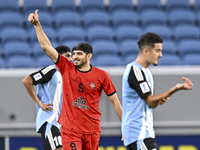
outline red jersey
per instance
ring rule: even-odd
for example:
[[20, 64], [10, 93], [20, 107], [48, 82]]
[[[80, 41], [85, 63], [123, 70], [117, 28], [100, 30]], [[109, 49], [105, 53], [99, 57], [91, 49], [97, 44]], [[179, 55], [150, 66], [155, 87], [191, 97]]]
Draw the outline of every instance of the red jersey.
[[102, 90], [109, 96], [116, 92], [114, 85], [108, 73], [102, 70], [95, 67], [91, 67], [90, 71], [84, 72], [79, 71], [73, 63], [72, 63], [66, 58], [61, 55], [59, 55], [58, 61], [56, 65], [59, 69], [62, 75], [63, 81], [63, 99], [61, 111], [60, 116], [58, 121], [61, 125], [70, 130], [80, 133], [87, 133], [89, 134], [97, 131], [101, 131], [100, 124], [100, 119], [101, 113], [99, 109], [99, 102]]

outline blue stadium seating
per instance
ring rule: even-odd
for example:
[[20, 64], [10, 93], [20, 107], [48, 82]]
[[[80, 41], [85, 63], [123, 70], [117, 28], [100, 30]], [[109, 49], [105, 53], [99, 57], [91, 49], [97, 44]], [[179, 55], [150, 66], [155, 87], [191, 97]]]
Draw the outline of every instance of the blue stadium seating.
[[83, 17], [84, 21], [84, 26], [86, 29], [93, 26], [109, 26], [110, 24], [110, 16], [108, 15], [109, 14], [103, 11], [89, 11], [83, 14], [85, 15]]
[[72, 27], [76, 26], [81, 27], [81, 22], [82, 20], [80, 15], [76, 12], [59, 12], [57, 13], [56, 13], [54, 17], [55, 21], [55, 28], [58, 29], [63, 27], [74, 26]]
[[112, 14], [112, 24], [114, 28], [117, 28], [122, 25], [129, 25], [138, 26], [139, 19], [137, 14], [135, 12], [131, 11], [128, 11], [125, 10], [121, 11], [117, 11]]
[[178, 25], [182, 24], [183, 26], [183, 24], [190, 25], [195, 25], [196, 17], [196, 16], [192, 11], [188, 10], [175, 10], [170, 13], [169, 14], [169, 22], [171, 27], [173, 28]]
[[198, 40], [184, 40], [180, 42], [178, 46], [179, 53], [181, 57], [182, 58], [189, 54], [200, 54], [200, 41]]
[[68, 40], [72, 40], [85, 41], [85, 36], [86, 38], [85, 32], [82, 28], [74, 26], [75, 27], [66, 27], [66, 28], [64, 27], [59, 30], [58, 31], [59, 43], [61, 44], [68, 41]]
[[166, 41], [164, 40], [163, 44], [161, 45], [163, 45], [162, 49], [162, 53], [163, 55], [167, 54], [172, 55], [176, 55], [177, 51], [176, 44], [172, 41]]
[[148, 32], [152, 32], [157, 34], [165, 40], [167, 40], [171, 41], [172, 39], [172, 34], [173, 36], [171, 28], [167, 27], [169, 26], [161, 25], [150, 25], [152, 26], [148, 26], [145, 31]]
[[81, 0], [80, 10], [82, 14], [83, 14], [89, 11], [105, 11], [105, 9], [104, 2], [101, 0]]
[[162, 65], [169, 66], [177, 66], [181, 65], [181, 61], [179, 57], [177, 55], [165, 54], [167, 55], [163, 55], [163, 57], [159, 59], [158, 64], [158, 66], [164, 66]]
[[96, 58], [95, 59], [95, 65], [98, 66], [122, 66], [123, 64], [123, 63], [120, 57], [115, 55], [105, 54], [106, 55], [101, 55]]
[[0, 68], [2, 69], [6, 68], [6, 64], [4, 59], [1, 58], [0, 61]]
[[36, 67], [38, 68], [42, 68], [50, 65], [54, 65], [53, 61], [46, 55], [41, 55], [43, 56], [39, 56], [35, 62], [36, 62]]
[[118, 48], [117, 44], [113, 41], [96, 41], [98, 42], [94, 42], [92, 45], [93, 49], [93, 56], [96, 57], [100, 56], [101, 55], [111, 54], [112, 55], [117, 55], [118, 53]]
[[62, 45], [66, 45], [67, 46], [71, 49], [72, 49], [74, 45], [78, 43], [84, 42], [86, 41], [76, 40], [67, 40], [67, 41], [62, 43]]
[[42, 49], [38, 41], [36, 44], [35, 42], [32, 46], [33, 59], [34, 57], [35, 61], [38, 57], [46, 55], [46, 54]]
[[167, 25], [168, 18], [167, 17], [166, 13], [165, 13], [161, 11], [151, 10], [153, 11], [143, 11], [140, 16], [141, 22], [142, 27], [144, 28], [150, 25]]
[[179, 10], [183, 9], [181, 10], [190, 10], [190, 5], [189, 0], [167, 0], [165, 5], [166, 9], [167, 13], [168, 12], [172, 11], [176, 9], [176, 10], [180, 9]]
[[122, 57], [123, 61], [123, 66], [125, 66], [133, 61], [135, 61], [138, 55], [136, 54], [131, 54], [129, 55], [128, 55], [124, 57]]
[[87, 30], [87, 36], [89, 43], [91, 43], [97, 40], [108, 40], [113, 41], [114, 39], [114, 30], [113, 32], [112, 28], [105, 26], [100, 26], [96, 27], [92, 27]]
[[200, 54], [189, 54], [185, 56], [182, 61], [183, 65], [200, 65], [200, 61], [199, 57], [200, 59]]
[[7, 59], [13, 56], [22, 56], [31, 57], [31, 48], [27, 42], [10, 42], [6, 44], [3, 47], [3, 48], [5, 59]]
[[9, 60], [8, 58], [6, 65], [7, 63], [7, 68], [34, 68], [35, 66], [35, 64], [32, 58], [30, 57], [18, 56], [15, 56], [11, 57]]
[[0, 24], [0, 29], [2, 32], [3, 28], [8, 27], [14, 27], [23, 28], [24, 22], [24, 18], [19, 14], [21, 13], [11, 12], [3, 12], [5, 13], [0, 13], [0, 21], [1, 19]]
[[74, 11], [74, 12], [76, 11], [76, 7], [75, 2], [74, 0], [52, 0], [51, 11], [52, 14], [54, 15], [59, 12], [65, 12], [65, 11], [69, 12], [70, 11]]
[[138, 0], [137, 5], [137, 12], [140, 13], [144, 11], [161, 10], [162, 10], [162, 8], [161, 1], [159, 0]]
[[19, 13], [19, 8], [18, 1], [16, 0], [0, 0], [0, 5], [1, 3], [0, 8], [0, 13], [12, 12]]
[[174, 34], [174, 40], [175, 38], [176, 42], [180, 42], [182, 40], [193, 39], [191, 40], [195, 39], [193, 40], [199, 40], [200, 36], [200, 31], [198, 27], [191, 25], [180, 25], [175, 27], [173, 32]]
[[7, 43], [7, 42], [14, 41], [18, 41], [27, 42], [27, 35], [26, 31], [22, 28], [15, 28], [17, 27], [10, 28], [12, 27], [8, 28], [10, 27], [6, 28], [1, 32], [1, 42], [3, 45]]
[[31, 13], [34, 13], [36, 9], [38, 9], [38, 13], [41, 12], [48, 12], [48, 10], [47, 1], [45, 0], [24, 0], [23, 5], [23, 13], [26, 17], [27, 16]]
[[139, 27], [133, 26], [123, 25], [125, 26], [121, 26], [117, 28], [116, 32], [116, 36], [117, 40], [119, 43], [123, 42], [123, 41], [128, 39], [135, 40], [139, 40], [140, 36], [144, 33], [143, 32]]
[[117, 11], [125, 10], [129, 10], [133, 11], [133, 7], [132, 0], [110, 0], [109, 3], [109, 12], [112, 13], [113, 13]]
[[139, 49], [136, 39], [135, 41], [133, 40], [124, 40], [120, 45], [120, 51], [121, 55], [123, 58], [129, 55], [135, 54], [133, 55], [138, 55], [139, 51]]

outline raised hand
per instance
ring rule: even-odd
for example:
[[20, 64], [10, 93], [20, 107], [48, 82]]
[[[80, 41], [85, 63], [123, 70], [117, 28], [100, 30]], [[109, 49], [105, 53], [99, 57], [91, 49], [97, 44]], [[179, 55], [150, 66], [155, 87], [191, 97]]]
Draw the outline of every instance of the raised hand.
[[39, 21], [38, 10], [36, 10], [34, 15], [34, 13], [31, 13], [28, 18], [28, 21], [35, 25], [37, 25]]
[[170, 97], [165, 97], [167, 98], [162, 98], [164, 99], [160, 100], [158, 104], [161, 105], [162, 105], [167, 102], [168, 102], [169, 98]]
[[192, 89], [193, 87], [193, 83], [189, 80], [191, 79], [187, 78], [183, 77], [183, 79], [185, 82], [181, 84], [177, 84], [176, 87], [179, 89]]

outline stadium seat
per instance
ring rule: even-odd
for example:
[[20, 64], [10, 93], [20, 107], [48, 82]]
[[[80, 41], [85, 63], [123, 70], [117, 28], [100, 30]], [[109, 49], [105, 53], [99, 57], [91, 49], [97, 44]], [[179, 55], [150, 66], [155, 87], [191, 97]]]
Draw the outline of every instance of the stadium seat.
[[200, 9], [200, 1], [199, 0], [195, 0], [194, 5], [194, 11], [197, 13], [199, 13]]
[[[54, 19], [53, 19], [52, 15], [51, 15], [47, 12], [38, 12], [40, 22], [43, 28], [44, 27], [52, 27], [53, 28]], [[29, 31], [31, 28], [34, 28], [34, 25], [31, 23], [27, 21], [26, 27]], [[28, 16], [27, 17], [28, 19]]]
[[167, 27], [169, 26], [161, 25], [150, 25], [152, 26], [148, 26], [145, 31], [148, 32], [152, 32], [157, 34], [162, 38], [165, 40], [172, 40], [172, 34], [173, 36], [171, 28]]
[[0, 0], [0, 5], [1, 3], [0, 8], [0, 13], [8, 12], [12, 12], [19, 13], [19, 8], [18, 1], [16, 0]]
[[197, 24], [199, 28], [200, 26], [200, 10], [197, 14], [196, 12], [197, 18]]
[[108, 40], [113, 41], [114, 39], [114, 32], [110, 27], [104, 26], [100, 27], [102, 26], [97, 26], [99, 27], [93, 27], [89, 28], [87, 32], [87, 36], [89, 43], [91, 43], [97, 40]]
[[167, 41], [163, 40], [165, 41], [162, 43], [163, 48], [162, 46], [162, 54], [165, 55], [165, 54], [174, 55], [177, 53], [177, 49], [175, 43], [171, 41]]
[[180, 59], [177, 55], [165, 54], [167, 55], [163, 55], [163, 57], [159, 59], [158, 64], [158, 66], [164, 66], [162, 65], [169, 66], [177, 66], [181, 65], [181, 63]]
[[113, 41], [96, 41], [98, 42], [94, 42], [92, 45], [93, 49], [93, 55], [94, 57], [98, 57], [98, 56], [107, 54], [116, 55], [118, 54], [118, 48], [117, 44]]
[[75, 2], [74, 0], [52, 0], [51, 11], [52, 15], [54, 15], [59, 12], [64, 12], [62, 11], [66, 12], [64, 11], [68, 12], [71, 11], [75, 12], [76, 11], [76, 7]]
[[131, 54], [129, 55], [128, 55], [124, 57], [122, 57], [123, 62], [123, 66], [125, 66], [133, 61], [135, 61], [138, 55], [136, 54]]
[[15, 28], [17, 27], [9, 28], [10, 27], [6, 28], [1, 32], [1, 42], [3, 45], [7, 43], [7, 42], [14, 41], [20, 41], [27, 42], [27, 35], [26, 31], [22, 28]]
[[60, 29], [59, 31], [58, 29], [58, 35], [59, 43], [63, 43], [69, 40], [72, 40], [85, 41], [85, 32], [82, 28], [78, 27], [74, 27], [76, 26], [72, 27], [68, 27], [64, 28], [66, 27]]
[[130, 25], [137, 26], [138, 24], [139, 19], [137, 14], [132, 11], [128, 11], [125, 10], [121, 11], [117, 11], [112, 14], [112, 24], [114, 28], [116, 28], [122, 25]]
[[4, 59], [0, 58], [0, 68], [2, 69], [6, 68], [6, 64]]
[[58, 29], [64, 27], [72, 26], [75, 27], [73, 26], [81, 27], [81, 20], [82, 22], [80, 15], [76, 12], [60, 12], [56, 13], [54, 17], [55, 19], [55, 25], [56, 29]]
[[18, 56], [15, 56], [11, 57], [11, 58], [7, 60], [7, 68], [34, 68], [35, 66], [35, 64], [32, 58], [30, 57]]
[[183, 59], [182, 58], [183, 65], [200, 65], [200, 58], [199, 60], [200, 56], [200, 52], [199, 54], [189, 54], [185, 55]]
[[141, 22], [142, 27], [144, 28], [150, 25], [167, 25], [167, 23], [168, 19], [166, 14], [164, 12], [156, 10], [151, 10], [153, 11], [143, 11], [140, 16]]
[[[51, 42], [56, 42], [57, 40], [57, 34], [53, 28], [51, 27], [43, 27], [43, 29], [45, 33]], [[35, 29], [33, 27], [29, 32], [29, 38], [31, 43], [34, 44], [35, 42], [39, 42], [38, 41]]]
[[192, 11], [188, 10], [175, 10], [177, 11], [172, 11], [169, 15], [169, 22], [171, 27], [173, 28], [178, 25], [184, 25], [182, 24], [191, 25], [195, 25], [196, 17], [196, 16]]
[[6, 44], [3, 47], [5, 59], [9, 59], [10, 57], [17, 56], [24, 56], [28, 57], [29, 56], [30, 58], [31, 54], [31, 48], [27, 42], [10, 42]]
[[115, 55], [105, 54], [106, 55], [101, 55], [95, 58], [95, 65], [98, 66], [122, 66], [123, 64], [123, 63], [120, 57]]
[[117, 40], [119, 43], [123, 42], [123, 41], [128, 39], [135, 40], [139, 40], [140, 36], [144, 33], [143, 32], [139, 27], [133, 26], [123, 25], [125, 26], [121, 26], [117, 28], [116, 32], [116, 36]]
[[162, 10], [162, 8], [161, 1], [159, 0], [138, 0], [137, 7], [137, 12], [142, 13], [140, 12], [147, 11], [158, 10]]
[[133, 11], [133, 7], [132, 0], [110, 0], [109, 3], [109, 12], [112, 13], [116, 11], [125, 10], [129, 10]]
[[176, 42], [180, 42], [181, 40], [185, 40], [190, 39], [199, 40], [200, 36], [200, 31], [198, 27], [191, 25], [180, 25], [175, 27], [173, 32], [174, 34], [174, 40], [175, 38]]
[[36, 60], [38, 57], [43, 56], [45, 55], [46, 57], [46, 54], [42, 49], [39, 43], [40, 42], [33, 44], [32, 47], [33, 58]]
[[190, 5], [189, 0], [167, 0], [165, 6], [167, 12], [169, 12], [173, 10], [177, 9], [181, 10], [179, 9], [186, 10], [190, 10]]
[[110, 17], [106, 12], [102, 11], [91, 11], [84, 13], [83, 19], [84, 21], [84, 27], [87, 28], [94, 26], [109, 26], [110, 24]]
[[184, 40], [180, 42], [178, 46], [179, 53], [182, 58], [186, 55], [189, 54], [200, 54], [200, 41], [198, 40]]
[[138, 48], [137, 40], [133, 41], [135, 40], [124, 40], [120, 45], [120, 52], [122, 57], [125, 57], [132, 54], [137, 55], [138, 55], [139, 51], [139, 46]]
[[35, 1], [31, 0], [25, 0], [23, 4], [22, 10], [23, 8], [23, 13], [26, 17], [27, 16], [29, 15], [27, 14], [34, 13], [36, 9], [38, 9], [38, 13], [41, 12], [48, 12], [48, 10], [47, 1], [45, 0], [33, 0]]
[[0, 21], [1, 19], [0, 24], [0, 29], [2, 32], [3, 28], [8, 27], [16, 27], [23, 28], [24, 26], [23, 27], [24, 23], [24, 18], [19, 14], [21, 13], [11, 12], [3, 12], [5, 13], [0, 13]]
[[82, 14], [83, 14], [89, 11], [105, 11], [105, 9], [104, 2], [101, 0], [81, 0], [80, 10]]
[[54, 64], [52, 60], [46, 55], [41, 55], [43, 56], [39, 56], [36, 60], [35, 63], [36, 61], [36, 67], [38, 68], [42, 68], [47, 66], [52, 65]]
[[66, 45], [67, 46], [72, 50], [73, 46], [78, 43], [84, 42], [86, 41], [74, 40], [67, 40], [66, 42], [62, 43], [62, 45]]

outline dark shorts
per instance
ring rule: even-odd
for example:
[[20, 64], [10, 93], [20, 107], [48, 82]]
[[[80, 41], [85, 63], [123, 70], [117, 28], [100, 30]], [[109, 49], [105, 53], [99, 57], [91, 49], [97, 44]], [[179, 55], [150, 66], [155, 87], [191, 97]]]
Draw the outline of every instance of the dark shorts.
[[51, 129], [47, 135], [45, 139], [45, 132], [47, 123], [44, 123], [42, 127], [40, 128], [39, 133], [41, 133], [42, 138], [43, 142], [44, 150], [53, 150], [58, 148], [62, 148], [61, 135], [59, 128], [57, 128], [57, 127], [53, 125], [51, 128]]
[[[140, 148], [140, 150], [159, 150], [156, 142], [155, 139], [151, 138], [146, 138], [148, 139], [144, 139]], [[131, 143], [131, 144], [127, 146], [127, 150], [137, 150], [137, 141], [133, 143]]]

